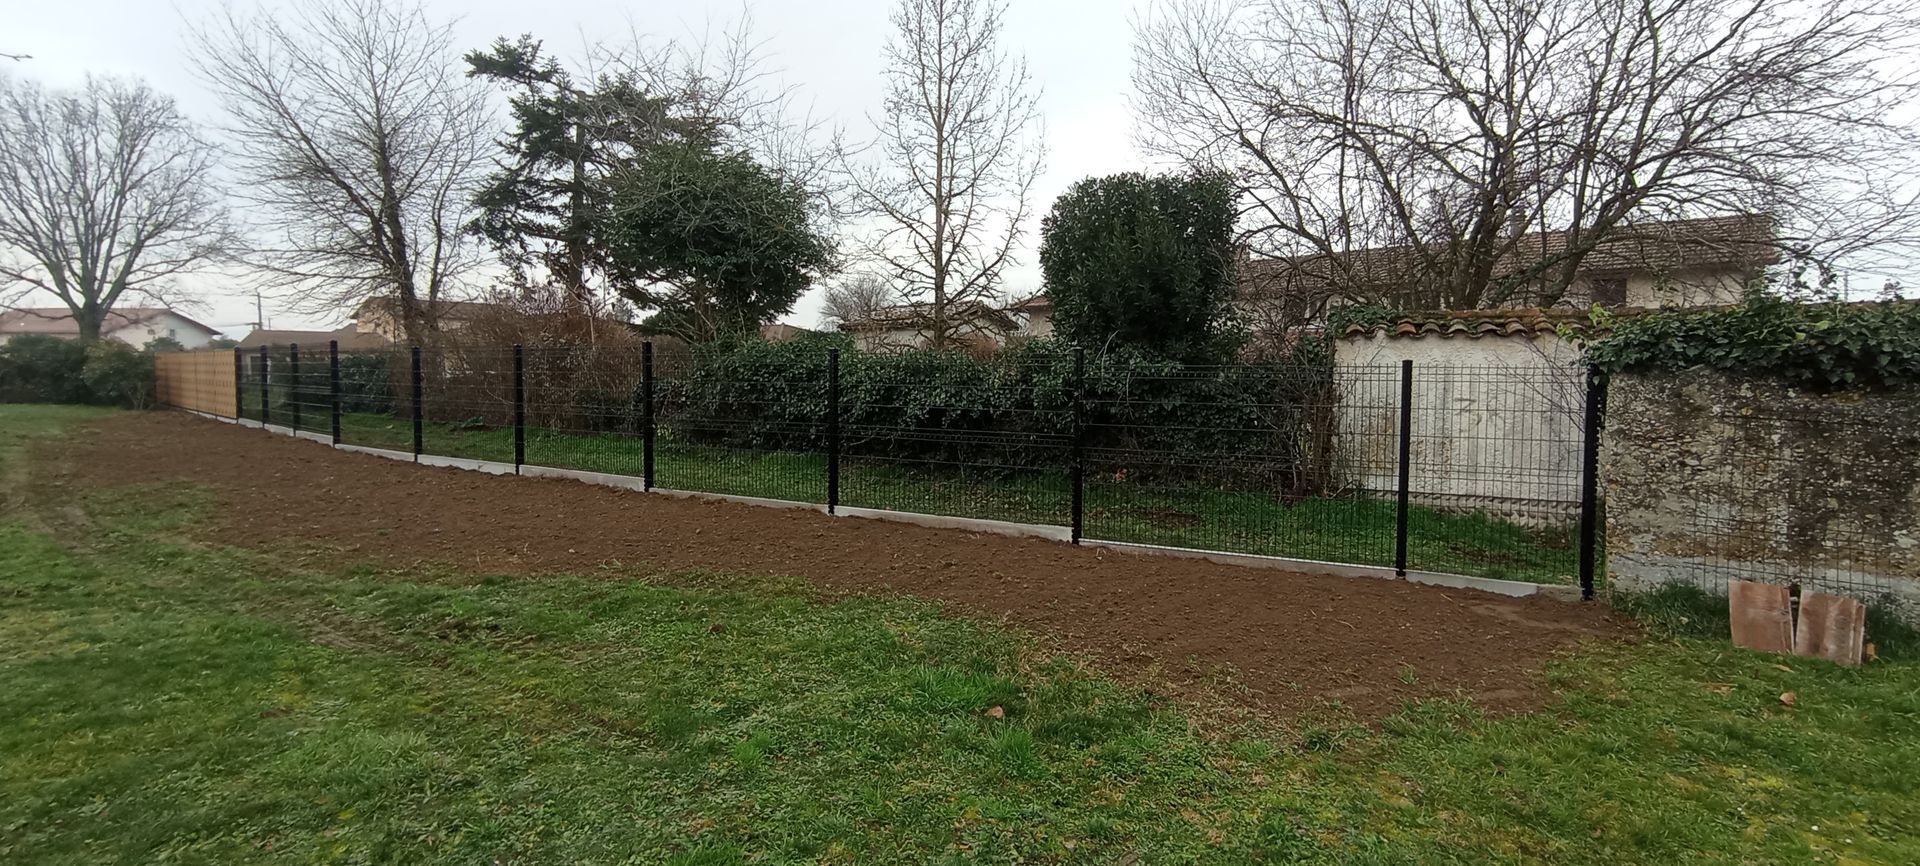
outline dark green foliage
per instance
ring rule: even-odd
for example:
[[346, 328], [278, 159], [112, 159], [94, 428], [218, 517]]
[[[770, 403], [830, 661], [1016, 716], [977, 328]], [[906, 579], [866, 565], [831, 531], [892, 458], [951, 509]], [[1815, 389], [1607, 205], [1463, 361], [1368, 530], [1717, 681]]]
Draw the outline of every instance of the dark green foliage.
[[151, 351], [137, 350], [126, 344], [111, 340], [102, 340], [87, 346], [80, 377], [92, 404], [134, 408], [146, 408], [152, 405], [155, 373], [154, 356]]
[[1234, 288], [1234, 193], [1227, 177], [1217, 174], [1161, 175], [1125, 173], [1080, 181], [1059, 197], [1043, 222], [1041, 256], [1046, 293], [1055, 305], [1054, 324], [1061, 339], [1087, 347], [1126, 346], [1156, 356], [1191, 362], [1227, 361], [1245, 338], [1234, 324], [1230, 305]]
[[79, 342], [45, 335], [23, 335], [12, 338], [0, 350], [0, 402], [22, 403], [27, 402], [106, 405], [143, 408], [151, 403], [153, 376], [153, 355], [115, 341], [100, 341], [88, 346]]
[[0, 349], [0, 402], [82, 404], [92, 402], [80, 373], [86, 359], [85, 347], [77, 341], [42, 335], [21, 335], [8, 340]]
[[[1089, 458], [1095, 471], [1208, 472], [1211, 477], [1278, 491], [1307, 493], [1324, 486], [1328, 468], [1330, 367], [1305, 356], [1284, 363], [1192, 367], [1127, 348], [1087, 360], [1085, 387]], [[1063, 470], [1073, 410], [1074, 354], [1053, 341], [1037, 341], [982, 359], [955, 352], [842, 353], [841, 420], [849, 451], [873, 457]], [[700, 348], [689, 373], [674, 380], [664, 418], [676, 436], [699, 444], [813, 452], [823, 448], [827, 349], [835, 337], [776, 344], [754, 341]], [[698, 423], [713, 418], [730, 419], [724, 426]], [[691, 422], [675, 430], [676, 417]]]
[[1920, 383], [1920, 303], [1909, 301], [1803, 303], [1758, 294], [1738, 306], [1726, 309], [1661, 311], [1599, 323], [1612, 325], [1610, 334], [1589, 348], [1590, 361], [1612, 372], [1678, 372], [1702, 366], [1741, 375], [1763, 375], [1818, 389], [1877, 388]]
[[655, 147], [638, 156], [616, 180], [611, 224], [611, 254], [618, 268], [633, 281], [621, 291], [640, 308], [656, 312], [645, 324], [646, 329], [699, 342], [746, 333], [788, 311], [812, 281], [832, 268], [834, 254], [830, 242], [810, 225], [805, 191], [740, 153], [723, 153], [696, 144]]

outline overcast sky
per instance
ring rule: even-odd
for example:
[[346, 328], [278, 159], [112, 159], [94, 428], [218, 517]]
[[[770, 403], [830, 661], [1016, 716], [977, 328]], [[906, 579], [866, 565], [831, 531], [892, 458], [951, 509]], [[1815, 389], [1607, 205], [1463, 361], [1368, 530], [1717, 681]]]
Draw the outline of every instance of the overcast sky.
[[[1050, 0], [1010, 4], [1002, 43], [1008, 50], [1025, 56], [1041, 96], [1050, 156], [1038, 187], [1037, 210], [1044, 212], [1058, 192], [1082, 177], [1139, 168], [1143, 164], [1132, 143], [1127, 101], [1133, 0]], [[8, 64], [10, 73], [60, 87], [75, 84], [89, 71], [138, 76], [177, 98], [188, 115], [206, 124], [217, 120], [209, 97], [191, 75], [184, 59], [183, 21], [202, 19], [220, 0], [12, 0], [0, 28], [0, 52], [33, 55], [29, 61]], [[844, 124], [851, 134], [865, 135], [867, 114], [880, 106], [881, 49], [887, 36], [891, 0], [757, 0], [750, 5], [756, 35], [765, 41], [770, 62], [816, 115]], [[434, 14], [458, 19], [458, 32], [466, 46], [483, 47], [498, 36], [530, 33], [565, 55], [576, 55], [588, 35], [625, 34], [630, 24], [642, 32], [671, 37], [723, 27], [742, 12], [740, 0], [677, 0], [673, 2], [616, 2], [601, 0], [427, 0]], [[235, 337], [243, 335], [254, 318], [252, 294], [241, 296], [230, 281], [203, 281], [201, 319]], [[1022, 295], [1038, 288], [1037, 219], [1026, 232], [1021, 265], [1009, 280], [1010, 290]], [[291, 314], [269, 299], [267, 315], [276, 328], [340, 325], [344, 317], [328, 320]], [[786, 320], [812, 326], [818, 309], [817, 289]]]

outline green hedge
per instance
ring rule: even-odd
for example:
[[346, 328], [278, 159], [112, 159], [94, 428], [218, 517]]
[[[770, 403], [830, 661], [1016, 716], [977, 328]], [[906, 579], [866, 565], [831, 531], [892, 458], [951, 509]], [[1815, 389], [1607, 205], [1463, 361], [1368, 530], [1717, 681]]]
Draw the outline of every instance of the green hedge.
[[145, 408], [151, 405], [153, 397], [154, 363], [152, 354], [112, 340], [98, 341], [90, 345], [46, 335], [19, 335], [0, 346], [0, 402], [85, 404]]
[[1734, 308], [1664, 311], [1600, 321], [1612, 329], [1609, 335], [1590, 346], [1588, 357], [1594, 364], [1613, 372], [1679, 372], [1700, 366], [1746, 375], [1767, 375], [1812, 388], [1829, 389], [1892, 387], [1920, 382], [1920, 303], [1904, 300], [1863, 303], [1824, 302], [1804, 303], [1759, 295]]
[[[1332, 376], [1324, 354], [1314, 353], [1279, 363], [1191, 367], [1124, 351], [1086, 359], [1086, 451], [1093, 471], [1177, 475], [1241, 473], [1278, 489], [1316, 493], [1328, 477]], [[1073, 416], [1074, 353], [1053, 341], [1037, 341], [981, 359], [953, 352], [842, 353], [840, 418], [847, 454], [914, 461], [953, 461], [1012, 469], [1064, 469]], [[661, 421], [672, 436], [695, 443], [753, 449], [816, 451], [825, 448], [827, 349], [843, 343], [824, 337], [776, 344], [758, 341], [698, 349], [690, 368], [668, 379]]]

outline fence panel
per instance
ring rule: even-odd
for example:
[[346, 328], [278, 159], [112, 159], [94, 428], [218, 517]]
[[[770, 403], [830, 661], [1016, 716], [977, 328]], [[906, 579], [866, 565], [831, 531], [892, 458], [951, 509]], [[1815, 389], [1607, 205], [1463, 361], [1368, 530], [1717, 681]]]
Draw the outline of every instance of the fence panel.
[[[1350, 370], [1337, 381], [1324, 365], [1276, 364], [1185, 367], [1154, 372], [1092, 371], [1088, 411], [1087, 536], [1098, 539], [1378, 566], [1394, 565], [1395, 519], [1394, 486], [1366, 482], [1397, 473], [1398, 367]], [[1337, 413], [1357, 409], [1380, 414], [1383, 423], [1358, 426], [1336, 440]]]
[[962, 355], [925, 353], [905, 362], [855, 352], [842, 356], [840, 385], [841, 457], [840, 502], [847, 506], [1060, 526], [1069, 525], [1071, 514], [1072, 355], [1065, 352], [1040, 355], [996, 368], [991, 376], [981, 376], [979, 364]]
[[1552, 583], [1572, 583], [1577, 574], [1587, 380], [1584, 365], [1548, 364], [1517, 366], [1416, 364], [1413, 376], [1409, 494], [1416, 507], [1410, 515], [1408, 566], [1413, 569]]
[[661, 488], [816, 503], [828, 502], [828, 351], [824, 348], [800, 356], [795, 364], [783, 369], [710, 361], [698, 370], [686, 356], [656, 358], [654, 375], [655, 485]]
[[400, 451], [411, 450], [411, 400], [409, 378], [410, 360], [404, 348], [342, 350], [340, 357], [340, 387], [341, 443]]
[[171, 406], [223, 417], [234, 417], [236, 392], [235, 369], [232, 352], [228, 350], [207, 350], [188, 352], [163, 352], [155, 355], [155, 400], [160, 405]]
[[523, 351], [526, 438], [525, 461], [533, 465], [644, 477], [643, 349], [637, 342], [615, 344], [528, 346]]
[[514, 460], [513, 355], [511, 347], [473, 347], [453, 346], [421, 350], [422, 453], [511, 464]]

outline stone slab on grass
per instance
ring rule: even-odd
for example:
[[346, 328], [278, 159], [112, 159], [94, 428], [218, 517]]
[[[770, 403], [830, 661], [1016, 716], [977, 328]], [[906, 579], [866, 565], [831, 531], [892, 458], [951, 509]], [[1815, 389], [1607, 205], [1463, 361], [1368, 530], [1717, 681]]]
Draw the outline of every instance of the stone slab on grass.
[[1790, 653], [1793, 647], [1793, 624], [1789, 586], [1736, 580], [1729, 583], [1729, 604], [1733, 641], [1738, 646], [1773, 653]]
[[1862, 659], [1866, 613], [1865, 605], [1855, 599], [1819, 592], [1802, 592], [1798, 621], [1795, 628], [1793, 651], [1796, 655], [1823, 658], [1845, 665], [1859, 665]]

